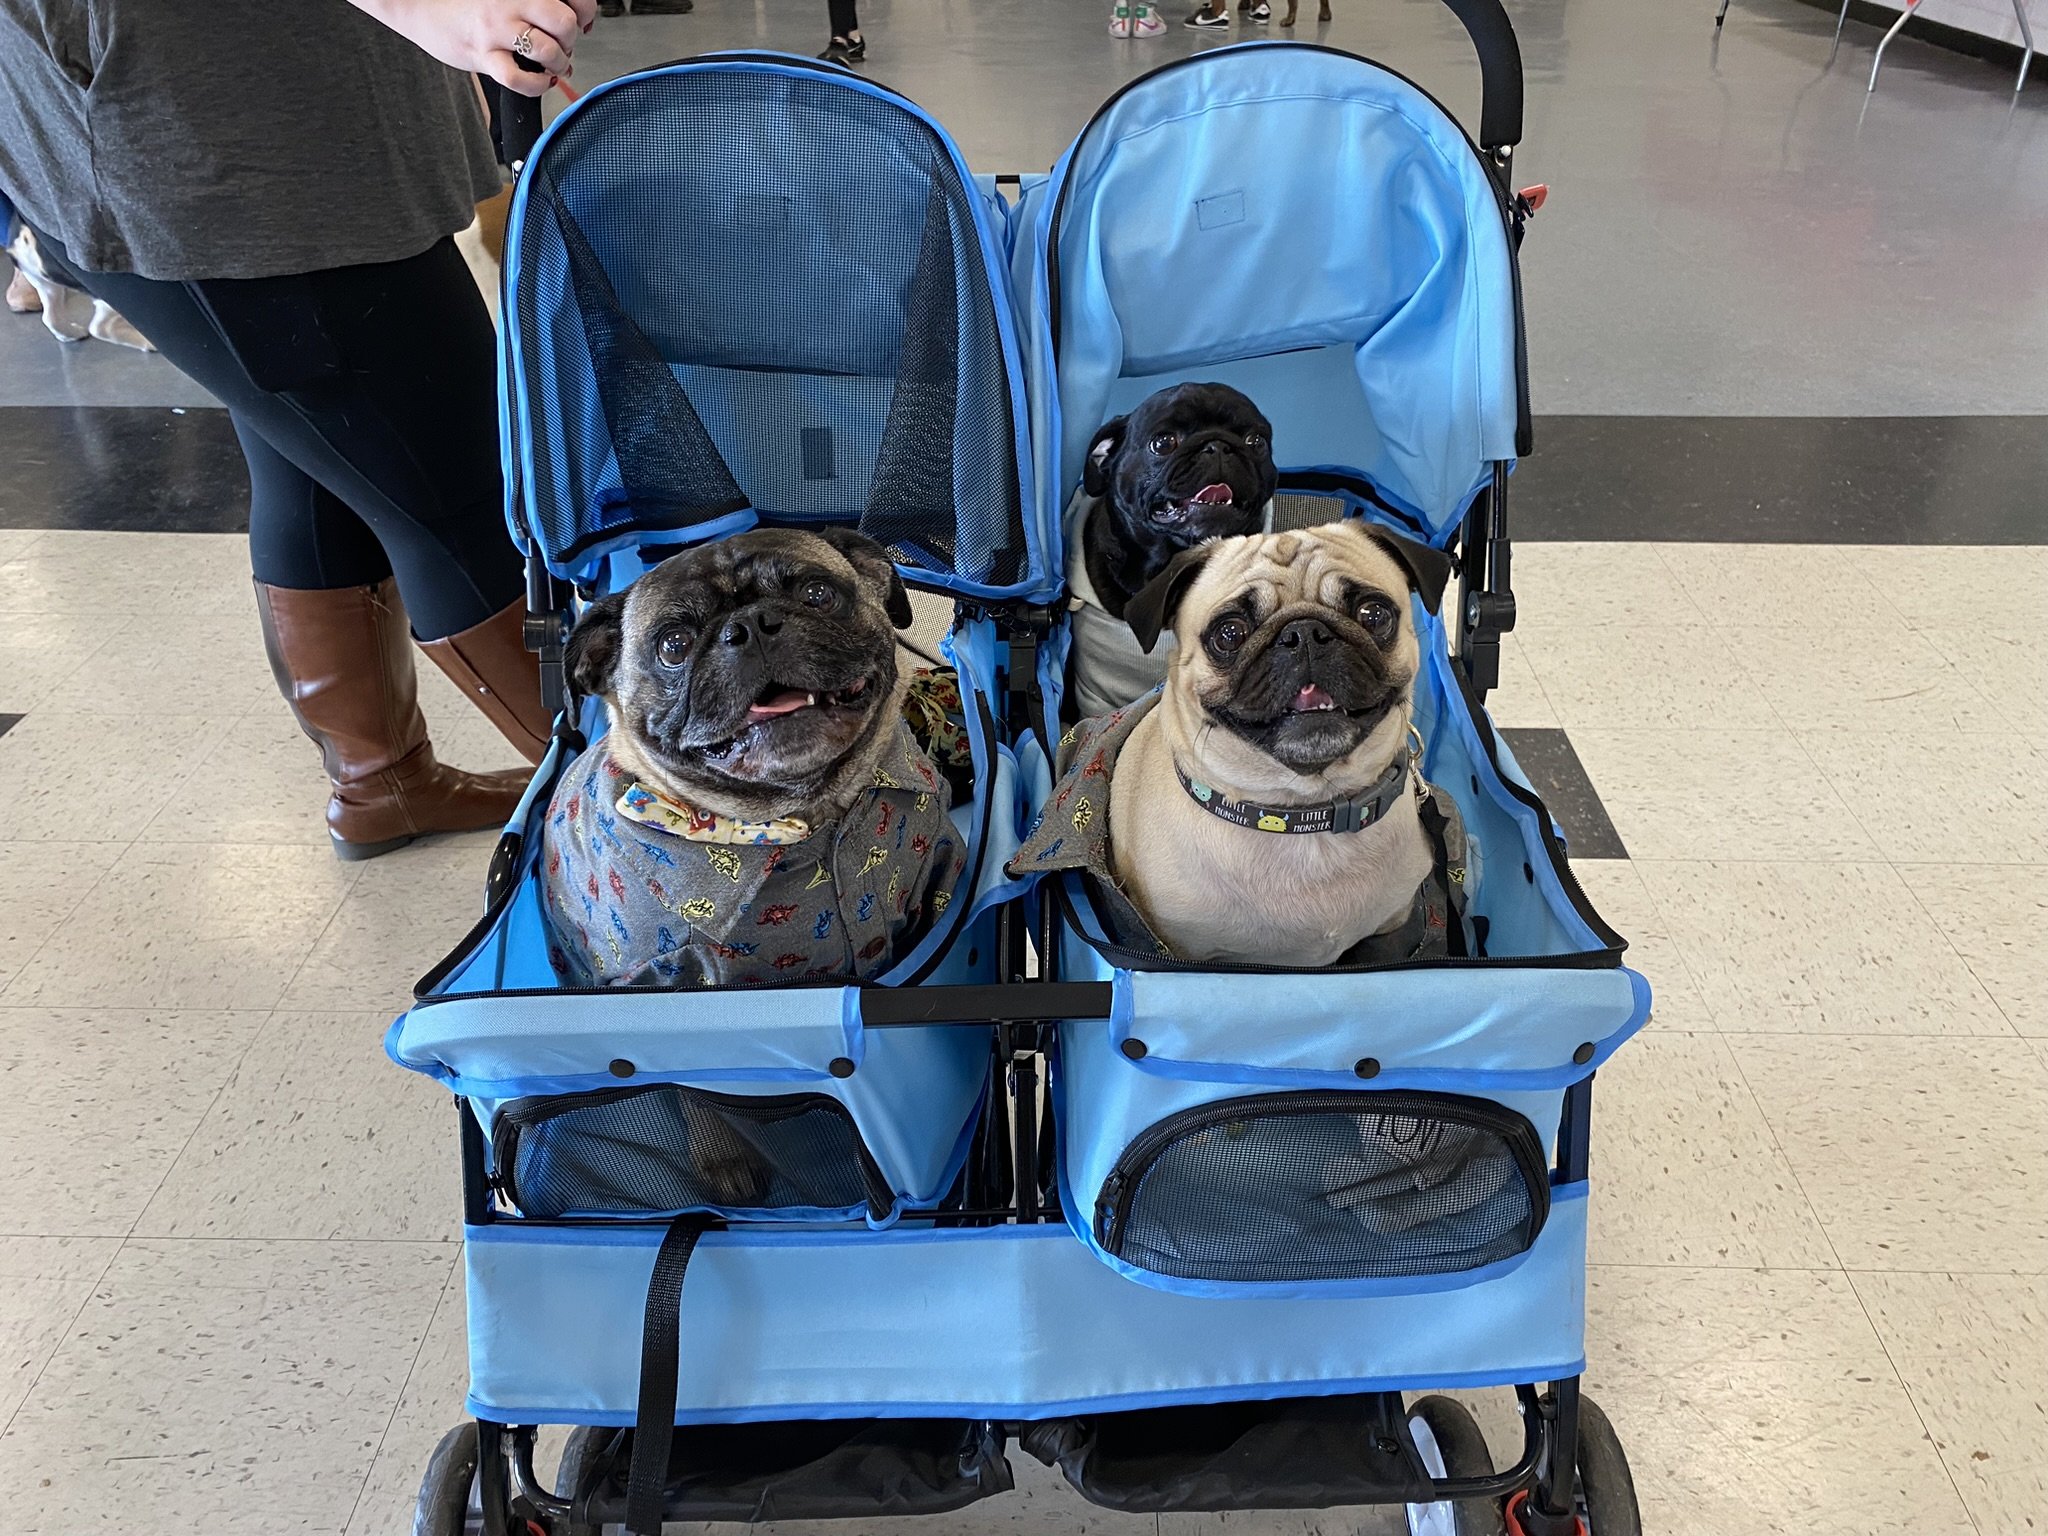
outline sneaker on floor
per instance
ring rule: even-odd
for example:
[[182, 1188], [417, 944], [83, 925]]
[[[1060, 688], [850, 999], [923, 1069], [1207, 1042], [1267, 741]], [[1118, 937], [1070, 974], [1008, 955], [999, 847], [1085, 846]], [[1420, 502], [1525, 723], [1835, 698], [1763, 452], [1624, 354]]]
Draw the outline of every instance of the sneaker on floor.
[[865, 58], [865, 39], [850, 43], [843, 39], [833, 38], [826, 49], [818, 55], [819, 59], [844, 65], [858, 62]]
[[1148, 3], [1139, 3], [1132, 6], [1135, 13], [1133, 35], [1137, 37], [1155, 37], [1163, 34], [1168, 28], [1154, 6]]
[[1251, 24], [1263, 26], [1269, 24], [1271, 17], [1270, 5], [1265, 0], [1256, 0], [1249, 10], [1249, 20]]
[[1220, 11], [1212, 13], [1205, 8], [1198, 8], [1185, 19], [1184, 25], [1190, 28], [1201, 29], [1214, 29], [1227, 27], [1229, 23], [1228, 14]]

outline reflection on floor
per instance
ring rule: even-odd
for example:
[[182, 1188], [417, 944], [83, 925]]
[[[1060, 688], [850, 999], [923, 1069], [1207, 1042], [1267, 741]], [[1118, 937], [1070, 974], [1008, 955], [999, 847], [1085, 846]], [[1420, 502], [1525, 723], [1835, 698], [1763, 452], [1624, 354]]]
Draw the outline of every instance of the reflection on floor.
[[[2048, 1494], [2038, 1381], [2048, 1330], [2048, 970], [2048, 675], [2023, 616], [2048, 611], [2048, 549], [1529, 544], [1517, 551], [1523, 625], [1510, 642], [1496, 716], [1526, 744], [1569, 740], [1630, 859], [1578, 859], [1576, 872], [1658, 992], [1652, 1027], [1599, 1076], [1589, 1379], [1628, 1441], [1652, 1531], [2017, 1533]], [[477, 910], [488, 835], [434, 841], [362, 866], [338, 866], [322, 845], [319, 765], [272, 692], [234, 536], [0, 532], [0, 708], [24, 716], [0, 742], [0, 1097], [7, 1105], [9, 1176], [0, 1187], [0, 1474], [24, 1531], [103, 1529], [106, 1511], [212, 1531], [398, 1533], [431, 1442], [460, 1412], [463, 1360], [453, 1139], [446, 1097], [383, 1060], [380, 1030]], [[1332, 1532], [1343, 1516], [1142, 1520], [1101, 1514], [1028, 1474], [1027, 1494], [926, 1525], [949, 1536], [1013, 1531]], [[421, 681], [443, 755], [470, 767], [510, 764], [490, 732], [429, 669]]]

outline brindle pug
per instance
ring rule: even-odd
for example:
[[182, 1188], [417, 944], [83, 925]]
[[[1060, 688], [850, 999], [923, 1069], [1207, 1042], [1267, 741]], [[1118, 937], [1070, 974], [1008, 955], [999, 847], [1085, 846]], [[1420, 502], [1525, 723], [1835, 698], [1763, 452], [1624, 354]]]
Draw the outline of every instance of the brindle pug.
[[[963, 864], [943, 782], [904, 724], [894, 631], [911, 623], [909, 598], [885, 550], [851, 531], [753, 531], [689, 549], [587, 609], [568, 640], [567, 667], [577, 692], [604, 699], [611, 728], [562, 772], [546, 815], [541, 891], [556, 969], [566, 983], [582, 986], [750, 986], [874, 978], [909, 953], [948, 905]], [[759, 1204], [773, 1173], [731, 1136], [694, 1136], [692, 1166], [720, 1207]]]
[[1292, 532], [1217, 541], [1181, 556], [1128, 610], [1131, 625], [1148, 650], [1169, 624], [1178, 634], [1162, 698], [1134, 727], [1113, 764], [1109, 840], [1116, 879], [1160, 940], [1179, 958], [1304, 966], [1329, 965], [1369, 937], [1409, 923], [1434, 863], [1407, 748], [1419, 649], [1407, 598], [1412, 587], [1433, 611], [1450, 571], [1446, 556], [1347, 521]]

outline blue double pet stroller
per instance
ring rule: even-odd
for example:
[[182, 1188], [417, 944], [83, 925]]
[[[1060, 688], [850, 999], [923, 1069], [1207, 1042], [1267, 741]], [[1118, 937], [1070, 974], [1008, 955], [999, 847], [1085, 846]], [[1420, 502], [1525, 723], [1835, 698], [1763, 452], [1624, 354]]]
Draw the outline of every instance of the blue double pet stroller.
[[[755, 526], [853, 525], [888, 546], [911, 586], [946, 598], [975, 787], [951, 812], [969, 858], [954, 899], [921, 944], [877, 984], [737, 991], [567, 989], [551, 969], [535, 871], [550, 788], [603, 715], [572, 708], [489, 870], [487, 913], [391, 1030], [389, 1053], [455, 1093], [464, 1166], [471, 1415], [438, 1448], [420, 1493], [419, 1532], [655, 1532], [664, 1523], [943, 1514], [1012, 1488], [1011, 1453], [1035, 1454], [1093, 1503], [1133, 1513], [1363, 1506], [1360, 1529], [1623, 1536], [1639, 1528], [1625, 1459], [1582, 1374], [1590, 1083], [1647, 1014], [1649, 993], [1571, 876], [1558, 832], [1479, 706], [1510, 624], [1506, 475], [1529, 441], [1515, 250], [1526, 211], [1505, 180], [1520, 124], [1520, 60], [1498, 0], [1455, 0], [1485, 66], [1480, 146], [1424, 92], [1385, 68], [1327, 48], [1269, 43], [1210, 51], [1139, 78], [1103, 107], [1048, 177], [978, 181], [940, 127], [903, 97], [848, 72], [772, 54], [718, 54], [597, 88], [550, 127], [520, 176], [505, 253], [503, 428], [513, 534], [529, 557], [530, 635], [556, 696], [574, 602], [619, 589], [680, 547]], [[1119, 951], [1076, 876], [1021, 881], [1005, 869], [1050, 791], [1068, 649], [1060, 523], [1094, 427], [1164, 384], [1193, 377], [1235, 383], [1274, 421], [1283, 519], [1365, 518], [1454, 550], [1463, 590], [1443, 621], [1414, 605], [1426, 660], [1415, 688], [1427, 779], [1456, 797], [1470, 838], [1464, 958], [1346, 970], [1196, 970]], [[1525, 1448], [1503, 1471], [1454, 1389], [1513, 1387]], [[552, 1487], [534, 1471], [535, 1429], [574, 1425]], [[753, 1176], [709, 1182], [693, 1159], [713, 1145]]]

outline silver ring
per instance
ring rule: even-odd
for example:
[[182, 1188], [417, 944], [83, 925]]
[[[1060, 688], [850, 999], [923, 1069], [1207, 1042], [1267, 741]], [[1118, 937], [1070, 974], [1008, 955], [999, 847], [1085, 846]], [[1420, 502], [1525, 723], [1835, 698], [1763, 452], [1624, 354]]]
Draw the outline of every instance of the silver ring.
[[533, 53], [533, 42], [534, 26], [528, 25], [516, 37], [512, 46], [514, 52], [521, 57], [531, 58]]

